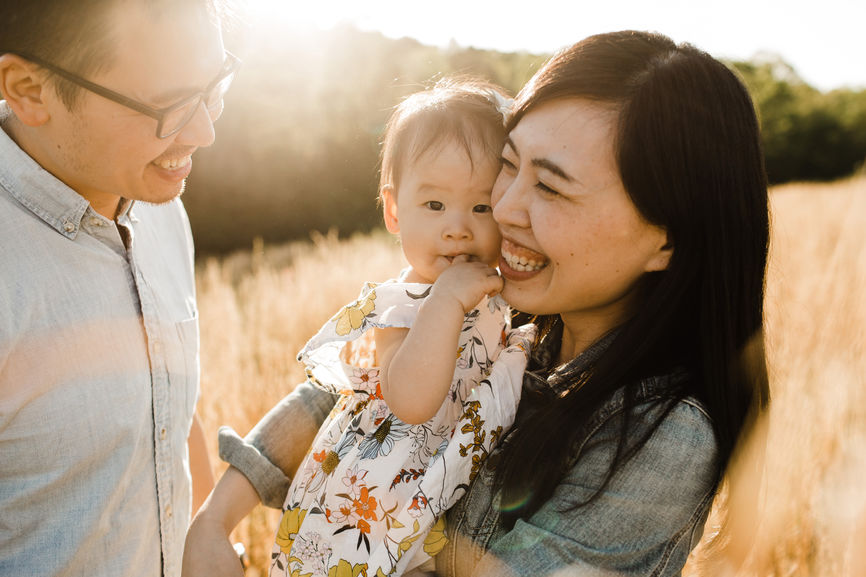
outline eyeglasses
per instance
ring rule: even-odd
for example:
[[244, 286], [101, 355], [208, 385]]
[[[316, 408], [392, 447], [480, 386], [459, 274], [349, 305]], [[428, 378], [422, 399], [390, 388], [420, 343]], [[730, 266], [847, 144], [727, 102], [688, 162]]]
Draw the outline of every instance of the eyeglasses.
[[39, 58], [23, 54], [18, 55], [32, 62], [83, 88], [126, 107], [157, 120], [156, 136], [161, 139], [172, 136], [184, 128], [194, 116], [200, 104], [204, 103], [212, 121], [218, 119], [223, 110], [223, 99], [233, 80], [235, 74], [241, 63], [239, 59], [226, 50], [226, 58], [221, 71], [213, 81], [203, 90], [167, 107], [156, 108], [128, 97], [85, 79]]

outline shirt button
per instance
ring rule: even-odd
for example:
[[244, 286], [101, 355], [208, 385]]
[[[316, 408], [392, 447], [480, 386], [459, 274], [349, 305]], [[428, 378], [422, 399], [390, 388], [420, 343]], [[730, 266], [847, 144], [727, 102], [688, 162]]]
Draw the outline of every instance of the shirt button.
[[167, 432], [166, 428], [161, 428], [159, 433], [160, 439], [161, 440], [165, 440], [167, 436]]
[[156, 340], [153, 343], [152, 348], [155, 355], [160, 355], [162, 350], [162, 346], [160, 341]]
[[89, 225], [97, 227], [101, 227], [103, 223], [100, 219], [94, 217], [89, 220]]
[[67, 232], [73, 232], [75, 229], [75, 225], [71, 222], [66, 220], [63, 224], [64, 230]]
[[173, 513], [171, 505], [170, 504], [165, 507], [165, 514], [167, 518], [171, 518]]

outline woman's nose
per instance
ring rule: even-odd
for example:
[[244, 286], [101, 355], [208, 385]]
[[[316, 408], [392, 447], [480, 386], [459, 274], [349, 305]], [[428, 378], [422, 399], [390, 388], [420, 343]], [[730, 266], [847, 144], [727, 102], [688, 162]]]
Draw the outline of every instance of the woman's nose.
[[494, 187], [492, 198], [492, 212], [494, 220], [501, 226], [513, 226], [525, 228], [529, 226], [529, 219], [525, 204], [527, 193], [521, 189], [520, 179], [516, 178], [506, 180], [500, 177]]

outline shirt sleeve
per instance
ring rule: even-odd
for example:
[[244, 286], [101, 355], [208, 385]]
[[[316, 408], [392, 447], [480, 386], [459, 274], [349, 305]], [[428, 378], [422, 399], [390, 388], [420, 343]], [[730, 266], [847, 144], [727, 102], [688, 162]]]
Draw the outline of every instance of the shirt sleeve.
[[319, 428], [333, 407], [338, 397], [324, 390], [305, 382], [300, 384], [261, 419], [244, 439], [229, 427], [222, 427], [219, 432], [219, 452], [220, 458], [241, 471], [255, 487], [264, 505], [275, 508], [282, 508], [290, 483], [290, 478], [311, 445]]
[[[673, 407], [640, 451], [635, 454], [591, 503], [580, 507], [574, 506], [587, 499], [601, 484], [609, 461], [616, 448], [616, 424], [608, 419], [588, 440], [579, 459], [569, 471], [548, 501], [528, 519], [518, 521], [508, 533], [494, 542], [475, 570], [474, 575], [555, 576], [639, 576], [670, 577], [679, 575], [690, 551], [701, 536], [718, 480], [717, 446], [709, 417], [699, 408], [686, 400]], [[647, 415], [661, 407], [643, 407]]]

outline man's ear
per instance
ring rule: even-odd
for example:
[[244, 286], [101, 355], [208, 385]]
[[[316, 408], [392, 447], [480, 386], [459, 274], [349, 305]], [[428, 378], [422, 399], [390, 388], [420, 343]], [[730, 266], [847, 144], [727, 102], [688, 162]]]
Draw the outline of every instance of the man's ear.
[[400, 232], [397, 206], [396, 191], [392, 185], [384, 185], [380, 190], [380, 196], [382, 200], [383, 208], [383, 215], [386, 229], [393, 234], [397, 234]]
[[46, 84], [44, 75], [40, 74], [36, 65], [15, 54], [7, 53], [0, 56], [0, 92], [20, 122], [31, 127], [37, 127], [47, 122], [50, 118], [49, 108], [44, 97], [53, 88]]
[[646, 264], [645, 271], [648, 272], [662, 271], [668, 268], [674, 249], [673, 244], [667, 231], [663, 229], [659, 229], [659, 237], [658, 246], [655, 252], [651, 254]]

